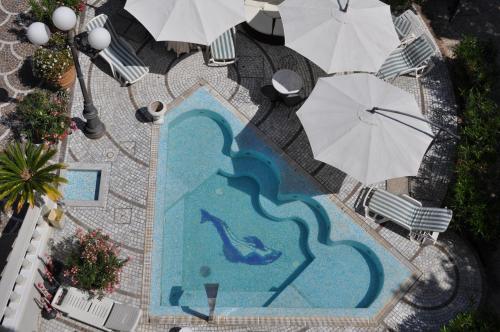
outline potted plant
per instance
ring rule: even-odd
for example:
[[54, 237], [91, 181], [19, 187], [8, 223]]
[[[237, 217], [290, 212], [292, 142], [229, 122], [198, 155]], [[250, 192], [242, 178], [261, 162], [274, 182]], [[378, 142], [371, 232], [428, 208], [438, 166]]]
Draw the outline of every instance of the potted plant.
[[106, 293], [111, 293], [119, 287], [121, 270], [130, 258], [119, 258], [119, 248], [111, 242], [109, 236], [103, 233], [99, 230], [91, 230], [87, 232], [79, 228], [72, 239], [72, 249], [67, 257], [63, 274], [69, 284], [73, 286], [88, 292], [91, 297], [97, 295], [101, 297]]
[[67, 180], [57, 175], [57, 171], [65, 168], [65, 165], [60, 163], [48, 164], [49, 160], [57, 153], [55, 149], [44, 150], [43, 146], [36, 146], [31, 143], [23, 145], [16, 142], [8, 146], [4, 152], [0, 153], [0, 200], [5, 199], [5, 203], [4, 208], [9, 209], [16, 203], [16, 209], [18, 213], [27, 202], [32, 208], [43, 194], [56, 203], [62, 196], [58, 188], [59, 184], [68, 182]]
[[57, 144], [61, 140], [76, 129], [76, 125], [67, 114], [67, 97], [65, 93], [53, 94], [45, 90], [36, 90], [23, 98], [16, 107], [16, 114], [20, 124], [20, 131], [31, 141], [37, 143], [45, 143], [49, 145]]
[[36, 50], [33, 56], [33, 69], [35, 76], [39, 78], [50, 85], [60, 88], [65, 89], [72, 87], [76, 77], [76, 71], [70, 48], [67, 41], [67, 36], [60, 32], [55, 32], [51, 37], [46, 47], [41, 47]]

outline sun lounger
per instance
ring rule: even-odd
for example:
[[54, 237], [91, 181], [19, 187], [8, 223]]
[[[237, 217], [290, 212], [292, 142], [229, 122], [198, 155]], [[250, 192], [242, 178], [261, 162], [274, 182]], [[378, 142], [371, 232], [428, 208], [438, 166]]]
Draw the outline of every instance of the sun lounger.
[[235, 40], [235, 29], [233, 28], [225, 32], [220, 36], [212, 43], [208, 49], [210, 54], [208, 64], [224, 65], [228, 65], [236, 62], [235, 45], [234, 38]]
[[403, 43], [407, 43], [419, 35], [424, 31], [421, 22], [415, 13], [411, 10], [407, 10], [399, 16], [393, 18], [394, 25], [399, 38]]
[[436, 48], [427, 35], [422, 34], [408, 44], [401, 47], [392, 52], [381, 67], [376, 76], [383, 79], [393, 79], [398, 76], [411, 73], [418, 77], [419, 77], [430, 71], [432, 64], [431, 58], [436, 52]]
[[140, 319], [142, 312], [139, 308], [117, 302], [105, 297], [100, 300], [97, 297], [90, 299], [87, 294], [73, 287], [60, 287], [57, 291], [52, 301], [51, 305], [56, 309], [64, 313], [69, 317], [102, 330], [107, 331], [114, 331], [133, 332], [136, 328]]
[[92, 30], [98, 27], [103, 27], [107, 29], [111, 36], [111, 44], [106, 48], [98, 53], [109, 65], [114, 77], [120, 80], [125, 84], [133, 84], [145, 76], [149, 71], [148, 67], [137, 57], [134, 50], [129, 43], [119, 36], [114, 29], [107, 15], [103, 14], [100, 14], [89, 21], [86, 26], [86, 30], [90, 32]]
[[427, 207], [422, 207], [420, 202], [406, 195], [396, 195], [381, 189], [376, 189], [372, 187], [368, 191], [363, 202], [366, 217], [380, 224], [389, 221], [391, 221], [409, 230], [411, 238], [421, 240], [425, 238], [432, 239], [435, 243], [439, 234], [446, 230], [452, 218], [452, 211], [448, 209]]

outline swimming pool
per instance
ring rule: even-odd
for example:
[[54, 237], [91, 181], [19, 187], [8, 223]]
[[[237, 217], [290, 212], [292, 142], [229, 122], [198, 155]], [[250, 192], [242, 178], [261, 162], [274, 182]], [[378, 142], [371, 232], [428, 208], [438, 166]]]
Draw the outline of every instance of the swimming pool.
[[379, 312], [409, 278], [412, 273], [410, 264], [392, 254], [370, 235], [332, 200], [317, 183], [266, 140], [233, 109], [204, 88], [200, 88], [166, 115], [165, 123], [160, 130], [156, 185], [155, 219], [153, 239], [150, 304], [149, 311], [151, 315], [168, 315], [186, 312], [206, 312], [207, 302], [204, 283], [218, 283], [217, 314], [232, 316], [347, 316], [368, 318]]

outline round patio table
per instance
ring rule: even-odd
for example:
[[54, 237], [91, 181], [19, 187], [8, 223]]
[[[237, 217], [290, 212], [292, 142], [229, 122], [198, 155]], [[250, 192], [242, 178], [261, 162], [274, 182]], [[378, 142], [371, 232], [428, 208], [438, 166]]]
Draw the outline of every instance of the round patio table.
[[272, 80], [272, 84], [275, 89], [281, 94], [286, 95], [297, 93], [302, 89], [303, 85], [303, 81], [301, 77], [295, 72], [291, 70], [287, 69], [283, 69], [278, 71], [273, 75]]

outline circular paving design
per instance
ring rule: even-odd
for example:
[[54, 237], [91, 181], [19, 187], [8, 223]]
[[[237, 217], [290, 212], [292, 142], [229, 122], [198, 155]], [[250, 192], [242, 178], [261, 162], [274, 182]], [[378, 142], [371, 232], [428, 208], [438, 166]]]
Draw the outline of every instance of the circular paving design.
[[[200, 66], [199, 64], [204, 62], [203, 52], [197, 52], [188, 55], [184, 55], [177, 59], [173, 60], [165, 76], [166, 84], [169, 94], [174, 98], [179, 96], [195, 84], [201, 79], [205, 80], [227, 99], [231, 99], [238, 89], [239, 85], [239, 80], [237, 72], [234, 66]], [[197, 67], [197, 71], [192, 69]]]
[[15, 102], [35, 87], [40, 83], [34, 77], [27, 57], [31, 56], [34, 52], [36, 47], [28, 42], [25, 37], [25, 29], [29, 22], [23, 13], [28, 9], [27, 1], [9, 0], [2, 0], [0, 3], [0, 145], [5, 145], [10, 135], [10, 128], [12, 124], [12, 112], [15, 107]]
[[455, 296], [459, 281], [459, 274], [456, 266], [452, 259], [443, 247], [439, 246], [425, 246], [417, 257], [411, 262], [424, 273], [423, 274], [405, 297], [405, 302], [419, 309], [437, 309], [445, 306], [451, 302]]

